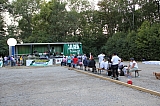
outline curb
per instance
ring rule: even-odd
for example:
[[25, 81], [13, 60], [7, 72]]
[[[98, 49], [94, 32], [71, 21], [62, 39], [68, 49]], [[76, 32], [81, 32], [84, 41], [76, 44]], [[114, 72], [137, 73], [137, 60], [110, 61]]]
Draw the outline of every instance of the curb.
[[155, 91], [148, 89], [138, 86], [127, 84], [127, 83], [116, 80], [114, 80], [110, 78], [105, 77], [95, 74], [80, 70], [76, 69], [72, 69], [78, 72], [86, 74], [92, 76], [96, 77], [101, 79], [110, 81], [120, 85], [124, 85], [124, 86], [128, 87], [141, 91], [152, 94], [153, 95], [159, 96], [160, 98], [160, 92]]

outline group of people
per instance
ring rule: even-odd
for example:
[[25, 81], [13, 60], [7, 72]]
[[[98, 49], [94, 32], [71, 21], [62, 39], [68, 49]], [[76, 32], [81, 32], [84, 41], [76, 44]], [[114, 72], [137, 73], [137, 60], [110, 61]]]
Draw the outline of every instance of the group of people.
[[15, 58], [12, 54], [11, 56], [3, 56], [5, 57], [0, 56], [0, 67], [3, 67], [4, 65], [4, 67], [9, 65], [14, 66], [16, 66], [16, 63], [18, 63], [22, 65], [23, 65], [23, 56], [19, 56], [16, 60]]
[[74, 69], [78, 64], [79, 66], [82, 65], [82, 56], [78, 55], [80, 56], [73, 55], [69, 55], [71, 56], [65, 56], [62, 58], [61, 65], [61, 66], [65, 65], [63, 66], [69, 65], [70, 68], [72, 66]]
[[[112, 56], [111, 56], [106, 59], [106, 58], [105, 54], [102, 53], [98, 55], [99, 63], [99, 68], [101, 68], [107, 70], [112, 70], [107, 72], [108, 76], [110, 76], [114, 79], [118, 80], [119, 76], [122, 75], [122, 76], [125, 75], [131, 76], [131, 73], [138, 69], [138, 67], [137, 62], [133, 59], [135, 58], [130, 58], [130, 62], [128, 66], [129, 67], [124, 67], [123, 60], [123, 59], [119, 57], [116, 53], [113, 53]], [[83, 66], [85, 71], [86, 71], [90, 69], [91, 67], [92, 71], [92, 72], [96, 71], [96, 62], [93, 57], [94, 56], [90, 56], [88, 57], [84, 54], [85, 55], [81, 55], [75, 56], [77, 55], [64, 56], [61, 63], [61, 66], [64, 65], [66, 66], [67, 65], [69, 66], [69, 70], [78, 66], [79, 66], [81, 70]]]
[[138, 69], [138, 65], [136, 61], [135, 62], [134, 58], [130, 58], [130, 61], [128, 67], [125, 67], [123, 63], [123, 59], [116, 55], [118, 54], [114, 53], [113, 54], [110, 58], [109, 57], [107, 62], [105, 58], [104, 59], [105, 55], [103, 53], [99, 55], [98, 54], [99, 62], [99, 67], [103, 69], [110, 70], [112, 71], [110, 72], [109, 70], [108, 75], [117, 80], [118, 80], [119, 75], [124, 76], [122, 75], [126, 75], [130, 77], [131, 77], [132, 72], [133, 72]]
[[92, 68], [92, 72], [94, 72], [96, 69], [96, 62], [92, 56], [90, 58], [85, 55], [87, 54], [81, 55], [77, 55], [79, 56], [73, 55], [72, 54], [68, 56], [64, 56], [61, 63], [61, 67], [63, 64], [64, 66], [68, 65], [70, 67], [68, 68], [69, 70], [78, 66], [79, 66], [81, 70], [82, 69], [84, 65], [84, 70], [87, 71], [87, 67]]

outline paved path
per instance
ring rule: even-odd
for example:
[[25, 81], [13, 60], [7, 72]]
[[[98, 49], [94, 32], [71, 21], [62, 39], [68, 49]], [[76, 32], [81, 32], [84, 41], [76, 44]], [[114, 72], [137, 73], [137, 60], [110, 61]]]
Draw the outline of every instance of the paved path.
[[73, 70], [68, 70], [67, 68], [58, 66], [51, 67], [44, 67], [36, 68], [32, 67], [28, 68], [28, 67], [9, 69], [11, 68], [1, 68], [0, 71], [0, 106], [160, 106], [160, 97], [156, 96], [146, 93], [120, 85], [104, 80], [80, 73]]

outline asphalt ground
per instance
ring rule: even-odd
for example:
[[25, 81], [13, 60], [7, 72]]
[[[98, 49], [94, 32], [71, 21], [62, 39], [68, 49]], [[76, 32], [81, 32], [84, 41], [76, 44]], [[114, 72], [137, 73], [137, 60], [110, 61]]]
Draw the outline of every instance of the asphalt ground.
[[[160, 97], [141, 91], [115, 83], [111, 81], [99, 78], [73, 70], [68, 70], [68, 68], [59, 66], [55, 66], [45, 67], [16, 67], [10, 68], [12, 67], [6, 67], [0, 68], [0, 106], [160, 106]], [[147, 75], [142, 75], [147, 72], [142, 67], [151, 67], [156, 71], [160, 66], [150, 65], [143, 66], [144, 64], [139, 65], [144, 70], [140, 73], [141, 77], [139, 78], [133, 78], [133, 84], [137, 85], [139, 79], [141, 83], [146, 80]], [[152, 88], [156, 87], [158, 89], [156, 85], [160, 84], [160, 80], [156, 80], [152, 74], [151, 78], [152, 86], [150, 82], [149, 85]], [[126, 82], [127, 78], [123, 77], [122, 79], [120, 76], [120, 81]], [[101, 76], [104, 76], [105, 71]], [[150, 77], [147, 79], [149, 82]], [[152, 73], [151, 71], [148, 73]]]

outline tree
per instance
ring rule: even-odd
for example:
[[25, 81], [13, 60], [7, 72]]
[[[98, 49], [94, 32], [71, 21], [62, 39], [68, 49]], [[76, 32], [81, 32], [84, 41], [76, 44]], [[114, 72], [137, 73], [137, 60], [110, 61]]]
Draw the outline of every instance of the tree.
[[39, 13], [34, 16], [32, 20], [33, 20], [33, 29], [32, 36], [29, 38], [39, 37], [39, 39], [44, 39], [44, 41], [40, 41], [37, 39], [33, 41], [35, 42], [58, 42], [62, 41], [63, 36], [66, 36], [67, 32], [68, 31], [66, 31], [68, 27], [67, 28], [67, 24], [66, 17], [67, 13], [65, 8], [66, 4], [57, 0], [52, 0], [48, 2], [43, 2], [41, 5], [41, 9]]
[[3, 13], [7, 11], [7, 1], [6, 0], [2, 0], [1, 2], [0, 0], [0, 39], [1, 37], [0, 41], [0, 45], [1, 43], [0, 48], [0, 55], [4, 55], [3, 56], [7, 54], [8, 54], [8, 53], [7, 38], [5, 29], [5, 25]]
[[81, 14], [80, 21], [81, 22], [79, 28], [80, 28], [80, 32], [79, 34], [82, 38], [81, 42], [83, 43], [83, 47], [85, 52], [88, 53], [92, 52], [93, 54], [93, 55], [97, 56], [100, 52], [104, 52], [101, 48], [105, 43], [107, 39], [106, 35], [104, 34], [103, 33], [103, 26], [101, 25], [101, 21], [99, 12], [97, 11], [91, 11], [87, 10], [89, 11], [84, 11], [79, 14]]
[[24, 41], [26, 41], [27, 38], [32, 35], [32, 28], [33, 30], [32, 23], [32, 18], [38, 11], [39, 13], [39, 5], [41, 0], [16, 0], [12, 2], [12, 8], [9, 12], [11, 13], [14, 18], [14, 20], [18, 22], [17, 32], [20, 32], [18, 33], [19, 39], [20, 39]]
[[146, 21], [145, 21], [140, 28], [139, 28], [137, 37], [136, 42], [138, 49], [142, 51], [140, 52], [144, 52], [140, 54], [144, 57], [143, 58], [147, 59], [158, 60], [159, 60], [159, 51], [160, 47], [159, 49], [160, 43], [159, 44], [160, 38], [160, 24], [158, 23], [151, 24], [150, 22]]
[[147, 20], [154, 23], [155, 22], [158, 20], [158, 15], [156, 12], [156, 6], [154, 2], [149, 0], [150, 1], [142, 0], [107, 0], [104, 0], [100, 1], [98, 5], [99, 5], [102, 17], [102, 23], [103, 25], [107, 25], [107, 31], [108, 35], [111, 35], [116, 32], [122, 31], [127, 32], [128, 30], [132, 30], [137, 31], [138, 28], [140, 27], [144, 20]]
[[67, 1], [69, 10], [73, 11], [77, 11], [75, 12], [79, 13], [83, 11], [90, 10], [92, 9], [91, 5], [90, 5], [88, 0], [67, 0], [66, 3]]

